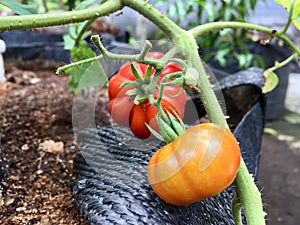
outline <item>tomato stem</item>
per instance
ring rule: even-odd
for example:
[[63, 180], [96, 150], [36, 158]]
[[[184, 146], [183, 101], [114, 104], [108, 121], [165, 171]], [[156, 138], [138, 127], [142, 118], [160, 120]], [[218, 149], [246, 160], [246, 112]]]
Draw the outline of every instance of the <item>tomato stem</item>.
[[236, 188], [237, 194], [243, 206], [244, 211], [246, 216], [247, 224], [250, 225], [263, 225], [265, 224], [265, 220], [264, 218], [266, 214], [262, 211], [263, 207], [261, 199], [261, 194], [255, 184], [253, 177], [248, 171], [244, 161], [242, 160], [241, 159], [239, 170], [236, 177], [235, 182], [236, 180]]
[[202, 35], [208, 32], [210, 32], [214, 30], [221, 30], [226, 28], [239, 29], [254, 30], [267, 34], [272, 35], [277, 38], [280, 39], [287, 45], [300, 57], [300, 51], [297, 47], [284, 33], [280, 32], [275, 32], [274, 34], [274, 30], [263, 26], [258, 25], [245, 22], [239, 22], [225, 21], [223, 22], [215, 22], [203, 24], [196, 27], [188, 31], [190, 33], [195, 37], [201, 36]]
[[236, 225], [243, 225], [241, 213], [242, 209], [242, 205], [243, 206], [240, 200], [237, 196], [234, 196], [232, 200], [232, 212], [235, 224]]

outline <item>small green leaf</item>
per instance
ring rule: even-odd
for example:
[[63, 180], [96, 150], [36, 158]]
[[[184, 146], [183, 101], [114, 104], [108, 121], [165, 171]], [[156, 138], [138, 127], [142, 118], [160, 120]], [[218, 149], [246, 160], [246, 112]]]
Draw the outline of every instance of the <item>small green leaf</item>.
[[64, 35], [63, 37], [64, 45], [64, 49], [66, 50], [70, 50], [74, 47], [75, 41], [76, 40], [72, 39], [70, 35]]
[[97, 87], [95, 86], [101, 85], [105, 85], [107, 82], [107, 77], [103, 69], [101, 64], [97, 61], [93, 62], [86, 65], [86, 67], [81, 70], [82, 74], [81, 73], [80, 80], [76, 83], [78, 83], [77, 88], [78, 91], [84, 88]]
[[264, 127], [264, 133], [267, 134], [276, 136], [278, 133], [275, 129], [266, 127], [265, 129]]
[[277, 86], [279, 81], [278, 77], [274, 72], [267, 70], [265, 71], [264, 71], [265, 83], [262, 90], [263, 93], [267, 93], [271, 91]]
[[295, 19], [294, 18], [294, 23], [296, 27], [300, 30], [300, 11], [299, 13]]
[[225, 48], [220, 50], [219, 50], [216, 55], [215, 58], [217, 59], [221, 66], [225, 66], [226, 64], [226, 57], [230, 50], [229, 48]]
[[19, 2], [15, 0], [1, 0], [0, 3], [0, 4], [4, 5], [9, 8], [13, 10], [16, 14], [20, 15], [24, 15], [37, 14], [37, 11], [35, 7], [33, 6], [22, 4]]
[[162, 135], [161, 135], [152, 128], [146, 123], [145, 124], [145, 125], [154, 136], [158, 139], [164, 142], [165, 142], [165, 141]]
[[246, 54], [237, 54], [237, 56], [236, 56], [238, 60], [239, 64], [239, 68], [243, 69], [248, 68], [251, 64], [253, 60], [253, 54], [249, 53], [244, 53]]
[[130, 64], [131, 68], [133, 74], [137, 81], [138, 80], [142, 80], [142, 78], [138, 72], [133, 64], [132, 63]]
[[99, 1], [96, 0], [83, 0], [85, 1], [81, 1], [81, 3], [77, 5], [75, 9], [78, 10], [85, 9], [89, 7], [92, 3], [97, 2]]

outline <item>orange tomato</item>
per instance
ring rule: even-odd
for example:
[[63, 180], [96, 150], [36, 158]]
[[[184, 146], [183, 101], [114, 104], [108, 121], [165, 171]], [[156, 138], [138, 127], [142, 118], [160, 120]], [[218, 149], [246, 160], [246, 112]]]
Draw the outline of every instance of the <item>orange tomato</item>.
[[148, 165], [148, 179], [153, 190], [160, 198], [169, 203], [180, 206], [187, 205], [218, 194], [227, 188], [234, 180], [240, 164], [240, 149], [237, 140], [229, 130], [220, 125], [212, 123], [204, 123], [188, 128], [185, 133], [177, 138], [172, 142], [159, 149], [151, 158]]

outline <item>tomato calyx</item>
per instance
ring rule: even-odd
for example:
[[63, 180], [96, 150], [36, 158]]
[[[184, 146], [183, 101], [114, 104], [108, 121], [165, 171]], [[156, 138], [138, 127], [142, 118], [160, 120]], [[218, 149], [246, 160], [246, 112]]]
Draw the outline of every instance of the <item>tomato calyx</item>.
[[169, 143], [173, 141], [178, 137], [184, 133], [185, 133], [186, 129], [184, 124], [182, 120], [175, 110], [173, 108], [169, 107], [168, 109], [164, 109], [162, 108], [159, 100], [155, 101], [151, 99], [149, 99], [156, 108], [157, 106], [158, 112], [155, 117], [156, 121], [157, 121], [160, 133], [159, 133], [153, 129], [146, 123], [145, 124], [151, 133], [158, 139], [165, 142]]
[[[149, 98], [150, 95], [153, 95], [153, 93], [157, 87], [158, 76], [153, 75], [155, 76], [154, 77], [151, 81], [151, 75], [153, 70], [153, 66], [148, 66], [144, 78], [140, 75], [134, 65], [131, 62], [130, 66], [133, 74], [136, 79], [135, 81], [127, 81], [122, 84], [121, 84], [120, 88], [125, 87], [130, 87], [133, 89], [127, 90], [126, 95], [130, 96], [131, 99], [133, 99], [134, 104], [137, 105], [142, 102]], [[156, 73], [158, 73], [157, 70]]]
[[[125, 93], [132, 98], [135, 105], [138, 105], [143, 102], [147, 100], [154, 106], [159, 110], [155, 117], [159, 128], [160, 134], [148, 124], [146, 122], [145, 125], [154, 136], [160, 140], [167, 142], [171, 142], [179, 136], [185, 132], [185, 126], [183, 122], [180, 117], [174, 109], [170, 107], [166, 109], [161, 106], [161, 102], [163, 97], [164, 89], [165, 86], [181, 86], [180, 90], [175, 94], [168, 97], [175, 98], [184, 92], [185, 80], [186, 69], [186, 65], [183, 60], [179, 59], [175, 59], [172, 61], [178, 63], [184, 67], [184, 71], [182, 71], [171, 73], [163, 77], [163, 78], [160, 82], [160, 88], [157, 87], [161, 71], [156, 71], [151, 81], [151, 77], [153, 67], [149, 65], [145, 74], [144, 78], [140, 75], [135, 67], [133, 63], [130, 64], [132, 72], [136, 80], [124, 82], [120, 87], [129, 87], [133, 88], [129, 90]], [[159, 93], [157, 99], [154, 99], [153, 92], [159, 88]]]

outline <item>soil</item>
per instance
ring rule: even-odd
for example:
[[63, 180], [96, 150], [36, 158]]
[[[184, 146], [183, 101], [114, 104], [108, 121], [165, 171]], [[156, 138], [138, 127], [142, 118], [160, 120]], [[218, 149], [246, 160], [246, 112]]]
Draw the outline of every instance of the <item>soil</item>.
[[[3, 150], [8, 167], [9, 179], [5, 184], [5, 188], [2, 199], [0, 195], [0, 224], [70, 224], [74, 225], [79, 224], [84, 225], [89, 223], [81, 215], [77, 207], [73, 204], [72, 189], [72, 184], [75, 178], [73, 167], [73, 159], [78, 149], [74, 141], [74, 134], [72, 128], [72, 107], [74, 95], [67, 90], [68, 77], [54, 74], [58, 64], [51, 62], [30, 61], [25, 63], [19, 60], [6, 61], [6, 71], [8, 82], [0, 83], [0, 134]], [[299, 213], [295, 211], [299, 210], [299, 173], [299, 150], [287, 150], [292, 148], [286, 140], [280, 140], [278, 136], [264, 135], [258, 185], [263, 191], [263, 195], [266, 205], [268, 224], [273, 225], [278, 225], [282, 224], [295, 225], [299, 223]], [[99, 101], [97, 123], [101, 125], [109, 122], [106, 111], [105, 102]]]
[[[73, 159], [77, 150], [72, 129], [72, 106], [74, 95], [68, 91], [68, 77], [54, 74], [59, 64], [51, 62], [30, 61], [25, 63], [19, 60], [6, 61], [6, 75], [9, 82], [1, 83], [0, 90], [0, 103], [1, 107], [0, 116], [1, 126], [0, 124], [1, 143], [8, 167], [9, 179], [5, 186], [3, 197], [0, 202], [0, 224], [88, 224], [73, 204], [72, 193], [72, 183], [75, 178], [73, 167]], [[105, 117], [101, 119], [105, 123]]]

